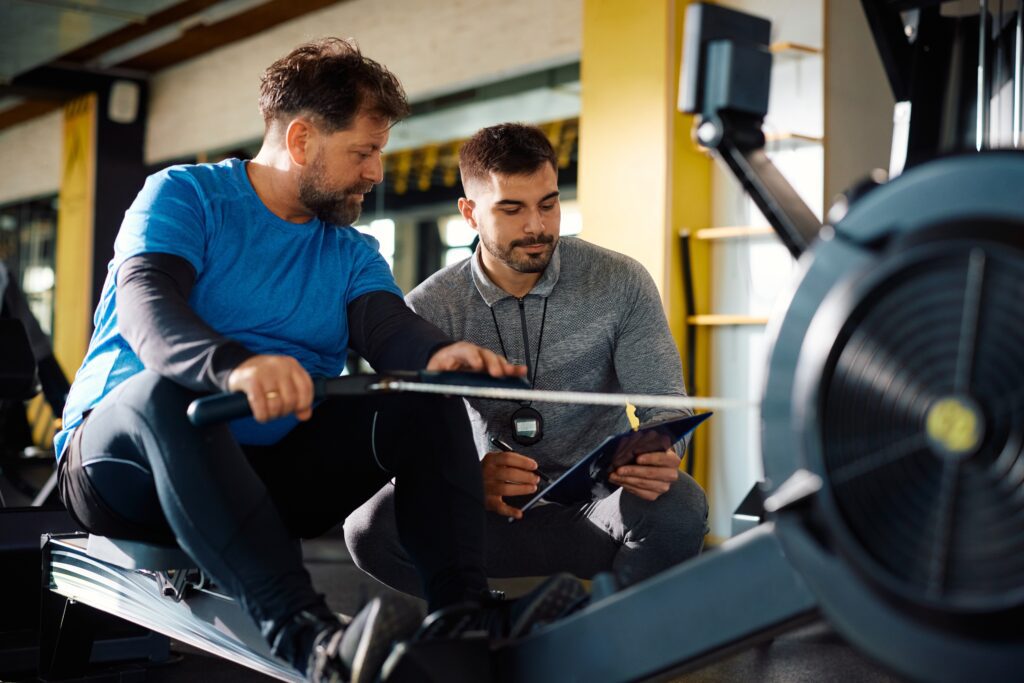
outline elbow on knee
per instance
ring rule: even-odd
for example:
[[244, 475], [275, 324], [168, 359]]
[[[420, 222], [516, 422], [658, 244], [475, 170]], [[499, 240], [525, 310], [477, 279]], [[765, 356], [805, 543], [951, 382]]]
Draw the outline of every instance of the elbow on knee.
[[369, 573], [368, 565], [368, 558], [372, 558], [373, 535], [367, 527], [350, 518], [345, 521], [343, 526], [344, 540], [349, 554], [354, 564], [360, 569]]

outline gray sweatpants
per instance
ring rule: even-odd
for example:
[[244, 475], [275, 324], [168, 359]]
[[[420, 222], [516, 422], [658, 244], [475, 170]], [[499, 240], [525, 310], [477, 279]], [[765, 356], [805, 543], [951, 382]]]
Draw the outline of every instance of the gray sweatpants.
[[[580, 506], [542, 505], [526, 512], [521, 520], [510, 523], [502, 516], [487, 512], [485, 570], [490, 578], [543, 576], [566, 571], [586, 580], [603, 571], [612, 571], [622, 583], [635, 583], [700, 553], [707, 528], [708, 506], [704, 492], [692, 478], [683, 473], [668, 491], [653, 502], [644, 501], [620, 489], [607, 498]], [[423, 592], [417, 573], [398, 540], [394, 509], [393, 486], [387, 485], [347, 518], [344, 529], [347, 546], [357, 566], [381, 582], [409, 594], [422, 596]]]

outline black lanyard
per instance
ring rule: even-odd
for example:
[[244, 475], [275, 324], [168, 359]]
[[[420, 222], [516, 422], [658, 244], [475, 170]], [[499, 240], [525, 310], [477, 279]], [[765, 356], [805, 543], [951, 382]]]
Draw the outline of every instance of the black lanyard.
[[[525, 310], [523, 302], [523, 299], [518, 299], [521, 315], [521, 324], [524, 347], [524, 355], [528, 369], [528, 375], [530, 375], [530, 384], [531, 388], [535, 387], [538, 369], [546, 317], [548, 298], [545, 296], [542, 312], [542, 319], [538, 337], [538, 345], [532, 370], [530, 366], [528, 338], [526, 326]], [[493, 305], [490, 310], [501, 350], [504, 357], [508, 360], [508, 355], [505, 348]], [[530, 405], [527, 401], [523, 405]]]
[[[543, 417], [536, 409], [532, 408], [529, 401], [523, 401], [518, 409], [511, 414], [510, 425], [514, 439], [519, 443], [525, 445], [531, 445], [540, 441], [543, 436]], [[522, 299], [518, 299], [520, 310], [524, 350], [531, 388], [535, 387], [541, 351], [548, 300], [545, 296], [540, 329], [538, 336], [538, 346], [531, 374], [529, 359], [529, 348], [526, 324], [525, 307]], [[490, 309], [502, 352], [506, 359], [508, 358], [494, 310], [493, 305]]]

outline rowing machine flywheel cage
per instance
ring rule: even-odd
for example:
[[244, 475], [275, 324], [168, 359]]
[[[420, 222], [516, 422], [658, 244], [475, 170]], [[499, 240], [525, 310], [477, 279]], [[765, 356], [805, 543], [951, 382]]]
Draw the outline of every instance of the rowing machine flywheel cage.
[[863, 196], [837, 225], [827, 228], [799, 260], [801, 275], [771, 333], [770, 363], [763, 405], [763, 454], [768, 493], [780, 492], [793, 477], [818, 483], [780, 506], [775, 519], [789, 557], [821, 599], [821, 607], [841, 631], [884, 661], [916, 678], [945, 680], [965, 674], [980, 680], [1024, 666], [1024, 397], [1024, 153], [1002, 151], [944, 158], [921, 165]]

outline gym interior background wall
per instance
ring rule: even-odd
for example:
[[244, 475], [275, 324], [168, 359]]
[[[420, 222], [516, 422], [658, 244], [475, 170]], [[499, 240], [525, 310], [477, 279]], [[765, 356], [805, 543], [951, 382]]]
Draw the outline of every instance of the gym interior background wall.
[[[300, 42], [328, 35], [355, 36], [365, 52], [398, 73], [412, 100], [425, 99], [479, 84], [578, 60], [582, 0], [520, 0], [514, 3], [486, 0], [467, 3], [460, 0], [432, 0], [428, 3], [411, 3], [400, 0], [346, 0], [153, 75], [145, 155], [147, 163], [154, 164], [248, 142], [262, 136], [262, 123], [257, 108], [258, 80], [263, 68]], [[59, 192], [63, 116], [57, 111], [0, 131], [0, 168], [4, 169], [0, 186], [0, 205]]]
[[[765, 126], [769, 155], [819, 217], [828, 209], [834, 195], [875, 167], [887, 167], [891, 134], [892, 98], [859, 2], [840, 0], [723, 0], [722, 4], [772, 19], [772, 44], [792, 43], [821, 50], [781, 49], [774, 53], [771, 100]], [[714, 326], [703, 336], [708, 344], [712, 394], [760, 401], [767, 363], [764, 324], [795, 275], [793, 260], [772, 233], [711, 241], [711, 313], [746, 316], [750, 324]], [[709, 426], [712, 467], [709, 486], [712, 537], [724, 538], [730, 534], [732, 512], [753, 485], [763, 477], [758, 412], [724, 411]], [[712, 224], [718, 226], [764, 227], [768, 223], [721, 164], [716, 164], [712, 184]]]
[[[584, 239], [635, 258], [646, 267], [658, 288], [681, 356], [686, 358], [685, 313], [678, 230], [703, 228], [708, 226], [711, 158], [698, 149], [691, 138], [692, 118], [676, 111], [683, 27], [688, 0], [652, 0], [642, 3], [585, 0], [583, 18], [583, 50], [581, 60], [580, 158], [578, 184]], [[698, 435], [692, 471], [698, 482], [707, 487], [707, 441]], [[689, 388], [707, 389], [701, 372], [697, 372], [700, 382], [686, 376]], [[698, 277], [697, 298], [706, 299], [706, 278]], [[706, 258], [697, 257], [695, 269], [707, 274]]]
[[60, 183], [61, 155], [63, 116], [61, 111], [57, 110], [0, 132], [0, 179], [0, 205], [57, 193]]
[[859, 2], [846, 2], [842, 0], [827, 0], [825, 22], [826, 41], [829, 46], [825, 67], [825, 126], [824, 191], [827, 202], [857, 182], [864, 179], [872, 169], [889, 169], [895, 101]]
[[[707, 240], [711, 261], [711, 291], [709, 315], [747, 316], [745, 324], [708, 325], [701, 337], [708, 349], [711, 394], [759, 401], [765, 374], [765, 325], [774, 303], [792, 271], [792, 258], [771, 232], [735, 238]], [[822, 55], [800, 51], [783, 51], [774, 54], [769, 112], [764, 125], [766, 134], [778, 140], [768, 143], [769, 155], [819, 217], [823, 205], [822, 179], [823, 85]], [[729, 536], [732, 511], [761, 476], [759, 411], [754, 410], [719, 411], [709, 429], [711, 468], [709, 487], [711, 537], [719, 539]], [[823, 45], [823, 3], [819, 0], [805, 0], [798, 3], [781, 0], [732, 0], [722, 3], [772, 20], [772, 44], [789, 42], [820, 49]], [[768, 224], [722, 163], [716, 163], [712, 180], [712, 226], [754, 228]]]
[[416, 101], [557, 64], [573, 62], [579, 58], [580, 42], [581, 0], [474, 0], [435, 0], [411, 3], [404, 0], [348, 0], [286, 23], [251, 38], [227, 46], [156, 74], [152, 82], [151, 112], [146, 140], [146, 161], [150, 164], [202, 151], [223, 148], [262, 136], [263, 125], [257, 109], [258, 77], [265, 67], [297, 44], [323, 35], [354, 36], [366, 54], [386, 65], [400, 77], [411, 100]]

